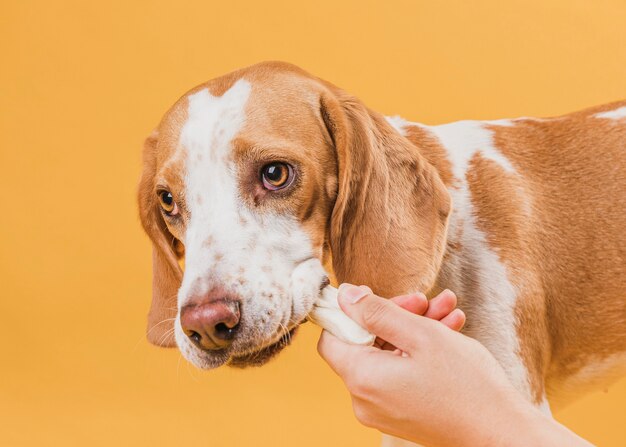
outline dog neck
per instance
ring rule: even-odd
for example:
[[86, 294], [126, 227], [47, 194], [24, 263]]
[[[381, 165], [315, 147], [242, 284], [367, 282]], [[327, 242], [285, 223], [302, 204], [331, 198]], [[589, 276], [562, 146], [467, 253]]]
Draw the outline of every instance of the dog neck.
[[469, 194], [466, 187], [453, 174], [452, 165], [447, 152], [434, 135], [428, 131], [427, 126], [416, 123], [409, 123], [393, 118], [388, 120], [413, 146], [435, 169], [453, 198], [446, 239], [446, 244], [442, 264], [436, 279], [430, 290], [425, 291], [430, 298], [447, 288], [460, 292], [464, 287], [462, 279], [467, 276], [467, 270], [473, 267], [464, 263], [464, 259], [471, 255], [466, 252], [473, 245], [466, 238], [471, 235], [465, 234], [463, 229], [465, 220], [473, 217], [466, 215], [471, 204]]

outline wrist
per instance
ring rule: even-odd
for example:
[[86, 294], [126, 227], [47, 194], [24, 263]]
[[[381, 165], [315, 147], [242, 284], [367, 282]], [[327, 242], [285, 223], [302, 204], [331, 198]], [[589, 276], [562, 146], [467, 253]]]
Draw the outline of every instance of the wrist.
[[530, 445], [539, 445], [543, 446], [556, 445], [552, 440], [555, 436], [552, 424], [558, 424], [540, 411], [516, 392], [513, 388], [504, 387], [495, 392], [499, 397], [492, 400], [492, 404], [487, 410], [476, 414], [480, 422], [475, 425], [471, 431], [472, 436], [468, 438], [468, 445], [472, 445], [484, 447], [526, 447]]
[[593, 445], [579, 436], [568, 428], [561, 424], [550, 415], [548, 415], [533, 407], [534, 413], [532, 417], [531, 426], [536, 428], [530, 432], [534, 435], [531, 440], [535, 445], [556, 446], [561, 446], [565, 445], [573, 447], [592, 447]]
[[[454, 429], [439, 434], [440, 438], [432, 445], [467, 445], [483, 447], [526, 447], [530, 445], [550, 445], [545, 443], [545, 434], [548, 430], [545, 416], [519, 395], [512, 387], [497, 387], [490, 389], [489, 398], [479, 400], [488, 402], [488, 405], [482, 405], [472, 408], [463, 408], [462, 413], [456, 418], [457, 424]], [[415, 437], [414, 442], [420, 441]]]
[[559, 447], [565, 445], [573, 447], [588, 447], [592, 445], [562, 425], [551, 416], [542, 412], [536, 407], [523, 400], [515, 405], [509, 420], [508, 427], [504, 425], [502, 433], [504, 434], [496, 443], [486, 445], [496, 445], [500, 446], [505, 445], [513, 447], [526, 447], [530, 445], [543, 446], [552, 446]]

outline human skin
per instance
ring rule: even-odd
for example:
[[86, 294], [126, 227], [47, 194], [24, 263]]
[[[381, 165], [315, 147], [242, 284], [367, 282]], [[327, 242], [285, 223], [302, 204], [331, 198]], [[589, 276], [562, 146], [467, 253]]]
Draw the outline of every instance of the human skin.
[[504, 371], [490, 353], [478, 342], [458, 332], [466, 317], [456, 307], [456, 296], [447, 290], [429, 302], [420, 294], [405, 295], [388, 300], [373, 295], [369, 288], [346, 284], [339, 288], [339, 303], [344, 312], [363, 327], [378, 336], [375, 346], [357, 346], [344, 343], [324, 330], [317, 345], [320, 355], [343, 380], [351, 396], [355, 415], [361, 423], [385, 433], [429, 446], [471, 445], [476, 446], [526, 446], [530, 445], [563, 446], [587, 446], [591, 445], [526, 401], [510, 384]]

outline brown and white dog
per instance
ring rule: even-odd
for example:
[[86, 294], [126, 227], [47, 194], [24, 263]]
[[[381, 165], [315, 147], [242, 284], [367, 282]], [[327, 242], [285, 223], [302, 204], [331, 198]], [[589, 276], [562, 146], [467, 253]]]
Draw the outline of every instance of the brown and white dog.
[[379, 296], [392, 296], [422, 289], [432, 295], [446, 287], [455, 291], [468, 318], [464, 333], [481, 341], [503, 365], [514, 385], [536, 405], [563, 404], [577, 394], [610, 381], [626, 371], [626, 102], [614, 103], [556, 118], [457, 122], [433, 127], [381, 116], [344, 91], [289, 64], [270, 61], [239, 70], [196, 87], [174, 104], [145, 144], [143, 173], [138, 193], [142, 224], [153, 242], [153, 299], [149, 319], [148, 340], [162, 346], [178, 346], [185, 358], [202, 369], [223, 365], [260, 365], [286, 345], [297, 325], [304, 320], [328, 282], [328, 270], [341, 282], [369, 285]]

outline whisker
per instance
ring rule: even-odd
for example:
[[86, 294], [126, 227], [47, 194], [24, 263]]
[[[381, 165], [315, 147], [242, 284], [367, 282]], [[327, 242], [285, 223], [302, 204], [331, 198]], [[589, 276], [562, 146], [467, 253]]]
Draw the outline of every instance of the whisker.
[[154, 325], [148, 330], [147, 335], [149, 335], [152, 330], [153, 330], [160, 325], [166, 322], [173, 321], [177, 320], [176, 319], [176, 317], [171, 317], [173, 318], [167, 318], [159, 322]]
[[169, 329], [159, 338], [158, 343], [160, 345], [169, 337], [175, 332], [175, 328], [170, 328], [172, 329]]
[[287, 334], [288, 340], [288, 344], [291, 344], [292, 340], [292, 335], [290, 331], [286, 325], [285, 328]]
[[289, 341], [290, 344], [291, 342], [291, 335], [289, 331], [287, 326], [281, 322], [279, 322], [281, 329], [282, 327], [282, 332], [281, 339], [285, 338], [284, 339]]
[[[196, 377], [194, 375], [191, 371], [190, 373], [190, 363], [186, 362], [186, 369], [188, 373], [193, 380], [198, 383], [200, 383], [200, 380]], [[195, 370], [195, 368], [192, 369]]]
[[173, 321], [177, 318], [167, 318], [157, 323], [150, 328], [149, 329], [146, 333], [146, 334], [141, 336], [136, 343], [133, 348], [131, 352], [135, 352], [138, 348], [140, 344], [144, 339], [144, 338], [149, 336], [150, 334], [155, 328], [163, 323], [170, 321]]

